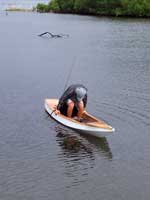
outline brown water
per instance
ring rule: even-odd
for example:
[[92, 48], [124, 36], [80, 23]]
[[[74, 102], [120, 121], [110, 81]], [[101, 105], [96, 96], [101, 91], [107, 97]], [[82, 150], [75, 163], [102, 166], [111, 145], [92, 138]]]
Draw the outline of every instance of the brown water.
[[[138, 19], [127, 19], [101, 18], [85, 16], [27, 13], [8, 13], [7, 17], [4, 13], [0, 13], [0, 20], [0, 145], [0, 199], [7, 200], [44, 200], [55, 199], [60, 200], [64, 199], [79, 200], [90, 199], [125, 200], [130, 199], [135, 200], [139, 199], [150, 200], [150, 150], [149, 146], [150, 136], [150, 42], [150, 20]], [[73, 70], [68, 84], [80, 82], [88, 88], [88, 101], [87, 110], [97, 117], [101, 118], [110, 123], [116, 129], [116, 133], [110, 137], [98, 139], [93, 137], [81, 135], [58, 124], [50, 118], [44, 110], [44, 98], [59, 97], [64, 89], [68, 73], [72, 67]], [[56, 34], [62, 33], [69, 34], [70, 38], [52, 39], [48, 37], [41, 38], [36, 35], [46, 31]]]

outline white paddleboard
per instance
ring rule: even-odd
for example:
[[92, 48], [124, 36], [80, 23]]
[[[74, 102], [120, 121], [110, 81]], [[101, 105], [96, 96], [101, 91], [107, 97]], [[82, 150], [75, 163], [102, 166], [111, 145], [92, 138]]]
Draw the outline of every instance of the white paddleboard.
[[54, 109], [57, 105], [58, 103], [58, 99], [45, 99], [45, 108], [49, 115], [57, 121], [65, 126], [75, 130], [83, 133], [88, 134], [99, 137], [104, 137], [112, 134], [115, 130], [115, 129], [103, 121], [91, 115], [87, 112], [85, 111], [82, 116], [82, 122], [80, 122], [72, 118], [67, 117], [62, 114], [55, 114]]

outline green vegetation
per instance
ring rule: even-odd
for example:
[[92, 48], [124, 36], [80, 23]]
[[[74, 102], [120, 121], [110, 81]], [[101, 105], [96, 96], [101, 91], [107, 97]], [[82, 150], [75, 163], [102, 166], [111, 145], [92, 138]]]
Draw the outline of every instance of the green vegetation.
[[37, 11], [40, 12], [49, 12], [51, 9], [50, 4], [46, 5], [46, 4], [39, 3], [37, 6]]
[[52, 0], [48, 5], [44, 4], [38, 4], [37, 7], [37, 11], [40, 12], [52, 12], [69, 13], [86, 14], [101, 15], [120, 16], [127, 16], [146, 17], [150, 17], [150, 0]]

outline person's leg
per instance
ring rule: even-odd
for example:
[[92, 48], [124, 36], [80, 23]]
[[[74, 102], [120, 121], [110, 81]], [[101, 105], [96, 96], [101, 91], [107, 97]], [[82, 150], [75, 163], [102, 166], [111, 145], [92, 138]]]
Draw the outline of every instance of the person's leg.
[[60, 109], [60, 113], [66, 116], [67, 116], [67, 112], [68, 106], [65, 102], [62, 107]]
[[66, 105], [68, 105], [67, 112], [67, 116], [71, 118], [72, 116], [73, 111], [74, 107], [74, 102], [70, 100], [69, 100], [68, 104]]
[[81, 118], [84, 111], [84, 105], [83, 101], [80, 101], [78, 104], [78, 110], [77, 117], [80, 119]]

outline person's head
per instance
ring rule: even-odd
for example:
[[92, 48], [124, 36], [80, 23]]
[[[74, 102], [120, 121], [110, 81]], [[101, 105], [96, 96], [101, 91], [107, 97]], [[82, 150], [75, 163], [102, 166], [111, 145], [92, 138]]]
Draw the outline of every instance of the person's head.
[[82, 101], [85, 96], [87, 91], [86, 90], [85, 88], [81, 87], [77, 87], [75, 91], [76, 93], [77, 100], [78, 102]]

